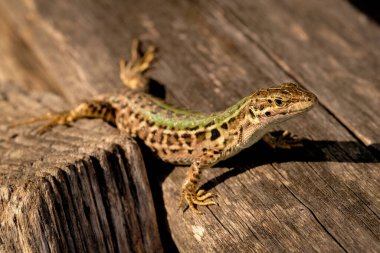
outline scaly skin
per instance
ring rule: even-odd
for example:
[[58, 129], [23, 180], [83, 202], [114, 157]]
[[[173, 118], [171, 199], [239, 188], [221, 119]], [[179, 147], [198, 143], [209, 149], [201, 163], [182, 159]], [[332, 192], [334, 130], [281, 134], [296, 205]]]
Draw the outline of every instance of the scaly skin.
[[[101, 118], [134, 137], [140, 138], [154, 152], [164, 161], [175, 164], [190, 165], [187, 176], [182, 187], [180, 205], [185, 201], [193, 212], [200, 213], [195, 205], [212, 205], [216, 203], [209, 199], [214, 195], [201, 190], [197, 191], [197, 186], [203, 170], [209, 168], [218, 162], [234, 155], [255, 143], [268, 132], [271, 128], [279, 123], [304, 113], [316, 104], [317, 99], [314, 94], [292, 83], [285, 83], [271, 88], [261, 89], [244, 98], [224, 111], [211, 114], [204, 114], [174, 107], [157, 98], [143, 92], [149, 80], [144, 74], [149, 67], [154, 58], [154, 48], [150, 47], [142, 57], [138, 53], [138, 42], [133, 41], [131, 62], [120, 61], [120, 77], [129, 90], [119, 94], [103, 96], [82, 104], [73, 110], [56, 115], [49, 115], [50, 122], [41, 129], [41, 133], [58, 124], [65, 124], [81, 118]], [[277, 146], [272, 138], [263, 138], [273, 146]], [[286, 143], [279, 144], [283, 147], [288, 147]]]

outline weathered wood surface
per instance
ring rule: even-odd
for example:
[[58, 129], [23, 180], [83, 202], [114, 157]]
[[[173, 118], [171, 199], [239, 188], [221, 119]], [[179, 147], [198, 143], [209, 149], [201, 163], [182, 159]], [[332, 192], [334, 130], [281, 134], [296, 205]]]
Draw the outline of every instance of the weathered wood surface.
[[151, 165], [146, 168], [163, 180], [162, 190], [165, 209], [160, 208], [160, 200], [155, 199], [160, 221], [168, 226], [178, 249], [183, 252], [309, 251], [330, 252], [380, 252], [380, 170], [378, 154], [380, 147], [379, 127], [380, 117], [379, 54], [380, 28], [345, 1], [221, 1], [186, 1], [176, 2], [144, 1], [103, 1], [53, 2], [42, 0], [32, 2], [10, 1], [0, 4], [0, 16], [4, 21], [0, 31], [8, 38], [0, 42], [0, 48], [6, 56], [8, 64], [0, 63], [0, 79], [15, 79], [31, 89], [54, 91], [72, 105], [95, 94], [115, 91], [120, 85], [118, 78], [118, 59], [124, 56], [130, 45], [131, 38], [136, 37], [153, 43], [159, 47], [159, 60], [150, 74], [166, 87], [169, 102], [204, 111], [212, 111], [221, 109], [258, 88], [285, 81], [294, 80], [316, 93], [321, 101], [320, 105], [302, 118], [290, 122], [282, 127], [310, 140], [303, 148], [287, 151], [271, 150], [259, 144], [205, 173], [208, 180], [204, 187], [217, 193], [220, 206], [212, 206], [203, 217], [176, 211], [178, 191], [186, 170], [178, 167], [168, 177], [164, 166]]
[[54, 95], [31, 93], [16, 88], [13, 83], [0, 83], [1, 129], [0, 134], [0, 252], [156, 252], [162, 251], [151, 193], [143, 161], [137, 144], [132, 140], [111, 127], [95, 121], [81, 122], [74, 128], [58, 128], [41, 136], [35, 135], [36, 126], [9, 128], [3, 123], [7, 121], [6, 115], [18, 118], [22, 115], [29, 115], [33, 112], [44, 112], [52, 104], [63, 109], [63, 101]]

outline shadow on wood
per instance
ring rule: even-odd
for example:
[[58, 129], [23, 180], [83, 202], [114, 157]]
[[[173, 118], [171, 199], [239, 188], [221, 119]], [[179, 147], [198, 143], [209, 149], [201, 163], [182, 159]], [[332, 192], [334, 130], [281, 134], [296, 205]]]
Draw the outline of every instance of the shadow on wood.
[[229, 167], [234, 168], [229, 171], [206, 183], [201, 187], [206, 190], [210, 190], [226, 180], [245, 172], [245, 171], [265, 164], [295, 162], [327, 162], [350, 163], [379, 163], [379, 157], [374, 156], [374, 154], [364, 147], [362, 143], [351, 141], [322, 141], [304, 140], [304, 146], [288, 149], [272, 149], [263, 143], [259, 143], [243, 151], [236, 156], [220, 163], [214, 166], [217, 167]]

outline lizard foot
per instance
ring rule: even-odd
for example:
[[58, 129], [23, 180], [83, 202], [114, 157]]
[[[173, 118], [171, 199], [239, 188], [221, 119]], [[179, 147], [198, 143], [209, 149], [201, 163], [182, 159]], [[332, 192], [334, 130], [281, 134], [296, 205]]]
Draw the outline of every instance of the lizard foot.
[[34, 117], [21, 121], [15, 123], [10, 125], [9, 127], [12, 128], [23, 125], [31, 124], [36, 122], [43, 121], [49, 121], [45, 125], [41, 127], [37, 130], [37, 134], [41, 135], [43, 134], [51, 128], [57, 125], [62, 125], [67, 124], [72, 121], [69, 116], [69, 112], [64, 112], [60, 113], [52, 114], [54, 113], [48, 113], [44, 115], [36, 117]]
[[150, 67], [155, 57], [155, 49], [153, 46], [149, 46], [147, 50], [144, 54], [140, 54], [139, 47], [139, 43], [137, 39], [132, 40], [131, 59], [128, 61], [124, 59], [120, 60], [120, 78], [124, 84], [130, 89], [138, 91], [146, 91], [148, 88], [148, 83], [149, 79], [143, 75]]
[[267, 134], [262, 137], [263, 141], [270, 146], [270, 147], [275, 148], [289, 149], [295, 147], [301, 147], [303, 146], [302, 139], [299, 139], [292, 135], [290, 132], [286, 131], [276, 131]]
[[51, 128], [58, 125], [68, 125], [73, 122], [79, 119], [86, 118], [98, 118], [102, 119], [112, 125], [115, 125], [115, 110], [112, 105], [107, 102], [95, 100], [89, 102], [85, 102], [79, 105], [74, 109], [58, 113], [49, 113], [45, 115], [38, 117], [31, 118], [24, 121], [13, 124], [13, 126], [29, 124], [39, 121], [47, 121], [47, 123], [36, 131], [38, 134], [42, 134]]
[[182, 191], [181, 198], [179, 203], [178, 208], [180, 208], [182, 204], [186, 201], [190, 209], [193, 213], [200, 214], [204, 214], [195, 207], [196, 205], [201, 206], [217, 205], [217, 203], [209, 199], [216, 196], [215, 195], [211, 193], [204, 190], [198, 190], [195, 194], [195, 192], [188, 189], [189, 188], [184, 188]]
[[73, 122], [70, 112], [61, 112], [63, 113], [51, 114], [47, 114], [45, 119], [49, 121], [48, 122], [37, 130], [37, 134], [41, 135], [47, 132], [47, 131], [55, 126], [60, 125], [67, 125], [72, 122]]

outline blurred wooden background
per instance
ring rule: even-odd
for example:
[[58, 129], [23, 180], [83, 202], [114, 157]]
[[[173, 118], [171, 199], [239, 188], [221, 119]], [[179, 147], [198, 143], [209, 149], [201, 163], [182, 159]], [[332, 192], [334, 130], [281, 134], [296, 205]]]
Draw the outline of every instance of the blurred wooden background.
[[[380, 43], [380, 28], [376, 18], [370, 18], [353, 5], [354, 1], [273, 1], [213, 1], [78, 1], [17, 0], [0, 2], [0, 252], [254, 252], [380, 252], [380, 246]], [[39, 124], [8, 129], [7, 125], [18, 119], [66, 109], [97, 94], [116, 92], [122, 87], [118, 75], [118, 60], [128, 56], [132, 37], [159, 48], [158, 59], [149, 75], [165, 87], [166, 99], [171, 103], [206, 112], [221, 110], [256, 89], [287, 81], [294, 81], [316, 93], [321, 103], [306, 115], [286, 123], [282, 128], [308, 140], [303, 148], [288, 150], [273, 150], [260, 143], [207, 171], [203, 187], [217, 193], [219, 205], [204, 209], [205, 215], [199, 216], [186, 212], [177, 211], [179, 188], [185, 176], [185, 169], [162, 163], [143, 147], [141, 155], [139, 146], [131, 139], [99, 120], [82, 120], [69, 127], [60, 126], [40, 137], [33, 132]]]

